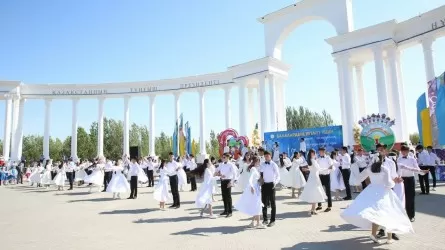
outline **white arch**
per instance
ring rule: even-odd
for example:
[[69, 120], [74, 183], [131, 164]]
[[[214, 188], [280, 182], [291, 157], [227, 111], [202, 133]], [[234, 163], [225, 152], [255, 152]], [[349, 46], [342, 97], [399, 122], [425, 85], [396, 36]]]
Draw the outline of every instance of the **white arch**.
[[352, 9], [351, 0], [302, 0], [302, 1], [267, 15], [257, 20], [264, 24], [265, 45], [266, 55], [274, 58], [281, 59], [282, 55], [281, 54], [283, 42], [294, 29], [300, 25], [313, 20], [324, 20], [333, 25], [338, 35], [347, 33], [353, 30]]

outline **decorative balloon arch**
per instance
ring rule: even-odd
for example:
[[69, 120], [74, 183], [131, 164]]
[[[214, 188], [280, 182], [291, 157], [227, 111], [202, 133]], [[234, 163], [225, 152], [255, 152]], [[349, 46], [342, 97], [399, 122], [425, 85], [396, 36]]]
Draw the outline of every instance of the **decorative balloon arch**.
[[219, 134], [217, 138], [219, 143], [219, 151], [220, 157], [223, 155], [224, 151], [224, 147], [228, 145], [229, 146], [238, 146], [240, 150], [245, 146], [249, 146], [249, 138], [246, 136], [239, 136], [238, 132], [235, 130], [231, 128], [230, 128], [223, 131]]

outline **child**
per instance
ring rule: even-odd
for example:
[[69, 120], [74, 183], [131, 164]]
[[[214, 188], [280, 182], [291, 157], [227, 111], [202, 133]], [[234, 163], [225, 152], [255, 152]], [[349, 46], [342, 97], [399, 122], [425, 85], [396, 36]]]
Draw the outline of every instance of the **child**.
[[330, 156], [334, 163], [334, 169], [330, 174], [330, 179], [331, 191], [335, 193], [334, 200], [338, 200], [339, 201], [343, 199], [340, 196], [340, 191], [345, 189], [345, 185], [342, 176], [340, 168], [339, 170], [340, 163], [336, 160], [337, 158], [337, 152], [333, 151]]

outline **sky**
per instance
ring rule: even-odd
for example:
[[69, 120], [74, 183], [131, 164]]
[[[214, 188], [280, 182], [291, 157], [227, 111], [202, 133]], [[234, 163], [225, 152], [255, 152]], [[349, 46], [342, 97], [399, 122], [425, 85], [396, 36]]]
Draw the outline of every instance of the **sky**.
[[[294, 3], [290, 0], [227, 0], [223, 1], [139, 0], [126, 1], [116, 0], [78, 0], [74, 1], [46, 0], [35, 1], [15, 0], [1, 0], [0, 5], [0, 80], [19, 80], [26, 84], [69, 83], [78, 84], [129, 81], [156, 80], [225, 71], [227, 67], [265, 57], [263, 25], [256, 18]], [[324, 108], [331, 115], [337, 125], [341, 122], [337, 70], [331, 54], [332, 48], [323, 40], [336, 35], [334, 28], [330, 23], [321, 20], [306, 23], [297, 27], [284, 42], [283, 61], [292, 66], [286, 86], [286, 106], [303, 106], [320, 113]], [[355, 0], [353, 4], [354, 28], [358, 29], [393, 19], [402, 21], [445, 4], [445, 0], [375, 0], [371, 1]], [[426, 90], [426, 79], [422, 48], [420, 44], [403, 51], [401, 62], [409, 132], [416, 132], [416, 99]], [[223, 90], [213, 90], [206, 93], [206, 137], [212, 129], [218, 133], [225, 129]], [[70, 100], [54, 100], [51, 109], [51, 136], [63, 139], [71, 134], [72, 109]], [[27, 100], [24, 109], [24, 134], [44, 135], [44, 100]], [[174, 95], [161, 95], [156, 98], [156, 135], [162, 131], [172, 135], [174, 124]], [[181, 96], [180, 107], [186, 121], [192, 125], [192, 138], [199, 139], [199, 102], [197, 93], [186, 93]], [[368, 113], [378, 113], [374, 63], [369, 61], [364, 67], [364, 80], [366, 95], [366, 108]], [[135, 97], [130, 100], [130, 120], [136, 124], [149, 126], [148, 97]], [[98, 100], [81, 100], [79, 104], [79, 125], [87, 129], [98, 117]], [[433, 43], [435, 71], [437, 75], [445, 70], [445, 50], [445, 38], [440, 38]], [[123, 99], [106, 99], [105, 104], [105, 117], [123, 120], [124, 114]], [[232, 127], [238, 130], [238, 90], [234, 87], [231, 92], [232, 108]], [[0, 120], [4, 120], [5, 102], [0, 100]], [[4, 122], [0, 122], [0, 138], [4, 137]], [[258, 113], [258, 105], [254, 104], [254, 112]]]

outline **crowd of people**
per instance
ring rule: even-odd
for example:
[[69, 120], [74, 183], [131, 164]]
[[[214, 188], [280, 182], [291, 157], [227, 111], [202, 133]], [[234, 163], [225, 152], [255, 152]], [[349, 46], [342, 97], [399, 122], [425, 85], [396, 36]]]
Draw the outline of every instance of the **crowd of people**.
[[[122, 159], [112, 161], [102, 157], [89, 161], [77, 161], [70, 159], [55, 163], [50, 159], [37, 162], [24, 169], [25, 162], [7, 162], [0, 172], [1, 184], [23, 183], [22, 175], [33, 185], [44, 188], [55, 186], [59, 191], [64, 190], [67, 181], [70, 191], [75, 185], [89, 185], [89, 193], [94, 190], [112, 193], [114, 198], [121, 198], [122, 194], [129, 194], [128, 199], [138, 199], [138, 186], [143, 185], [154, 188], [153, 198], [159, 202], [159, 208], [164, 210], [167, 203], [171, 203], [170, 208], [179, 209], [181, 204], [180, 193], [189, 182], [191, 192], [197, 191], [195, 203], [202, 217], [217, 218], [212, 206], [216, 201], [214, 195], [221, 192], [224, 209], [218, 216], [232, 217], [233, 209], [252, 218], [249, 227], [261, 229], [274, 226], [277, 212], [275, 193], [277, 189], [288, 188], [292, 190], [290, 198], [297, 198], [309, 204], [308, 215], [315, 216], [321, 211], [328, 212], [332, 211], [332, 200], [349, 200], [353, 198], [352, 193], [359, 193], [353, 202], [341, 213], [341, 217], [349, 223], [361, 228], [371, 229], [371, 240], [376, 242], [387, 233], [389, 243], [399, 239], [398, 234], [414, 233], [411, 223], [415, 221], [415, 186], [417, 173], [422, 195], [427, 195], [436, 188], [435, 166], [439, 165], [439, 158], [431, 151], [431, 146], [426, 149], [418, 145], [415, 152], [406, 145], [402, 145], [400, 152], [389, 151], [386, 145], [378, 144], [376, 152], [366, 153], [361, 148], [352, 153], [347, 146], [329, 153], [322, 146], [317, 152], [311, 149], [307, 152], [295, 152], [290, 159], [285, 152], [281, 154], [277, 146], [271, 153], [260, 147], [245, 150], [238, 160], [234, 160], [229, 152], [224, 153], [220, 159], [205, 159], [203, 163], [197, 164], [194, 156], [176, 157], [171, 152], [167, 160], [151, 156], [138, 159], [124, 155]], [[232, 202], [232, 189], [242, 192], [237, 201]], [[432, 189], [429, 184], [429, 172], [433, 178]], [[346, 196], [340, 197], [341, 191], [345, 191]], [[155, 175], [159, 179], [155, 183]], [[271, 211], [268, 216], [268, 207]]]

